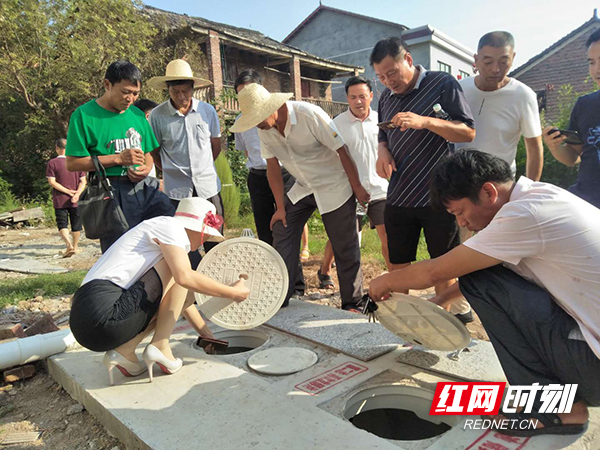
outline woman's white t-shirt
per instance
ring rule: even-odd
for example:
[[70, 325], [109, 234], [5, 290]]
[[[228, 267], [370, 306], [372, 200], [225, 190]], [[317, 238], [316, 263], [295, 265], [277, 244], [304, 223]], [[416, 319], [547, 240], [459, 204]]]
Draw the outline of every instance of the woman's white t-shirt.
[[94, 265], [83, 280], [82, 285], [94, 280], [108, 280], [122, 288], [127, 289], [132, 285], [163, 258], [161, 250], [155, 239], [164, 244], [177, 246], [189, 253], [191, 245], [182, 222], [176, 218], [167, 216], [160, 216], [143, 222], [127, 232], [112, 245], [100, 258]]

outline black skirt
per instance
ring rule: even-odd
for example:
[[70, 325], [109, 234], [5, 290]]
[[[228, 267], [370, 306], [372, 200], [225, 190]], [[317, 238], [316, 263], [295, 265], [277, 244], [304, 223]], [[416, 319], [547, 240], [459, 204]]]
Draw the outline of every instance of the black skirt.
[[80, 287], [74, 294], [70, 316], [70, 324], [71, 330], [78, 343], [84, 347], [96, 352], [112, 350], [129, 341], [146, 329], [158, 310], [162, 296], [163, 288], [161, 279], [153, 267], [128, 289], [124, 289], [107, 280], [93, 280]]

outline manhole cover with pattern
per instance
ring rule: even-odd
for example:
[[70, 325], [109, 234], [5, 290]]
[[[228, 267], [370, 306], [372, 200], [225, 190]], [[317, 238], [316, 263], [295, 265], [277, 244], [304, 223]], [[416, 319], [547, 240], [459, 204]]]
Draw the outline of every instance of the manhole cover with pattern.
[[248, 276], [247, 284], [250, 290], [250, 294], [247, 300], [237, 303], [232, 300], [196, 293], [195, 296], [200, 309], [209, 320], [224, 328], [234, 330], [242, 330], [254, 328], [267, 321], [277, 313], [283, 302], [288, 289], [288, 276], [286, 267], [283, 260], [274, 248], [256, 239], [246, 238], [236, 238], [221, 243], [210, 251], [201, 261], [197, 270], [201, 273], [215, 280], [228, 285], [233, 283], [243, 274]]

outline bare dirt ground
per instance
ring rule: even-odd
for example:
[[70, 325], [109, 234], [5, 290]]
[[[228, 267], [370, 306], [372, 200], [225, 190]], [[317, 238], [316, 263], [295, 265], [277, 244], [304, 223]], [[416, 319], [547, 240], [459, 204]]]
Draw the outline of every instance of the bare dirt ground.
[[[38, 362], [36, 376], [27, 380], [14, 383], [0, 383], [0, 442], [7, 433], [39, 431], [42, 435], [33, 443], [6, 446], [0, 444], [0, 449], [30, 449], [49, 448], [115, 450], [125, 448], [117, 439], [113, 437], [80, 405], [74, 400], [47, 374], [43, 362]], [[29, 228], [25, 227], [20, 229], [0, 229], [0, 259], [20, 257], [32, 258], [71, 270], [88, 270], [101, 255], [98, 241], [91, 241], [82, 237], [81, 244], [82, 252], [70, 258], [61, 258], [64, 245], [55, 228], [43, 227]], [[34, 297], [18, 303], [16, 307], [0, 311], [0, 324], [19, 323], [29, 326], [46, 313], [50, 313], [60, 327], [68, 326], [68, 316], [70, 308], [70, 296], [47, 297], [41, 289]], [[303, 300], [340, 308], [341, 302], [338, 291], [318, 289], [317, 271], [320, 266], [320, 257], [313, 256], [303, 264], [307, 287]], [[365, 285], [381, 273], [381, 268], [375, 263], [364, 263], [363, 270]], [[467, 326], [473, 338], [489, 340], [477, 317], [475, 321]], [[0, 271], [0, 285], [6, 280], [24, 278], [33, 276], [14, 272]], [[433, 289], [422, 291], [411, 291], [412, 294], [426, 298], [433, 295]], [[338, 284], [335, 268], [332, 275], [336, 288]], [[240, 235], [234, 231], [226, 238]]]

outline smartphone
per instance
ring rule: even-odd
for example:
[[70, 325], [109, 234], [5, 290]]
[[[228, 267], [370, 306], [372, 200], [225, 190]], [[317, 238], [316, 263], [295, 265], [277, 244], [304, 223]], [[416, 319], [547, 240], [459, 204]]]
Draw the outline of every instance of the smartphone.
[[377, 124], [378, 127], [383, 129], [386, 130], [398, 128], [400, 127], [390, 121], [385, 121], [387, 122], [382, 122]]
[[550, 130], [549, 134], [553, 134], [557, 131], [562, 135], [566, 136], [568, 138], [564, 141], [566, 144], [577, 145], [583, 145], [584, 143], [577, 131], [571, 130], [561, 130], [556, 128], [552, 128], [554, 129]]
[[197, 341], [197, 345], [202, 348], [206, 350], [210, 345], [209, 354], [213, 354], [222, 352], [226, 350], [228, 346], [228, 341], [221, 340], [208, 338], [200, 336]]

